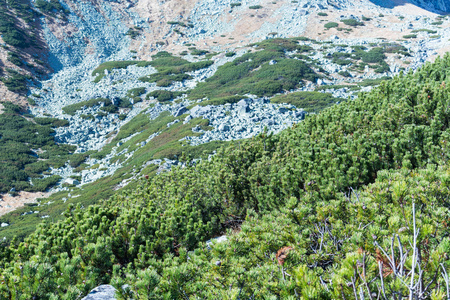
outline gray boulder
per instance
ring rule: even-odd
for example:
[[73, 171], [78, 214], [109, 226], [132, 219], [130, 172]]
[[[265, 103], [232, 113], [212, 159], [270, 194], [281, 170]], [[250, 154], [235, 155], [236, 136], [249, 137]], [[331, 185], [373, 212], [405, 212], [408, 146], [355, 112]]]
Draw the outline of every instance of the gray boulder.
[[175, 117], [178, 117], [184, 114], [184, 113], [188, 111], [189, 110], [185, 107], [183, 106], [181, 107], [173, 113], [174, 118]]
[[200, 106], [198, 105], [194, 107], [190, 110], [190, 115], [194, 118], [200, 117], [207, 114], [211, 112], [211, 107], [210, 105], [204, 106]]
[[113, 286], [109, 285], [100, 285], [92, 290], [86, 297], [82, 298], [82, 300], [116, 300], [115, 295], [116, 290]]

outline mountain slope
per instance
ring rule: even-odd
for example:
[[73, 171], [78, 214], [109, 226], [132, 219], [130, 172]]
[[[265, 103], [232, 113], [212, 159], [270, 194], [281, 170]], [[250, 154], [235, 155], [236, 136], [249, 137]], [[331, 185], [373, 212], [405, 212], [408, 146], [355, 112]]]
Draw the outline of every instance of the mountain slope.
[[[360, 293], [387, 297], [397, 293], [419, 295], [425, 300], [432, 293], [438, 299], [444, 299], [447, 292], [442, 275], [450, 267], [444, 255], [450, 250], [447, 221], [450, 217], [448, 207], [448, 162], [450, 62], [449, 55], [433, 64], [427, 64], [417, 72], [398, 76], [354, 100], [334, 106], [275, 136], [264, 134], [246, 142], [235, 144], [222, 150], [209, 161], [159, 175], [133, 191], [120, 193], [101, 205], [67, 210], [65, 220], [44, 225], [22, 243], [15, 242], [1, 251], [2, 277], [5, 283], [0, 288], [5, 297], [39, 297], [44, 299], [60, 294], [70, 298], [88, 291], [97, 284], [113, 282], [119, 290], [124, 282], [130, 285], [120, 293], [146, 298], [219, 297], [234, 297], [241, 293], [247, 297], [284, 297], [298, 295], [324, 299], [351, 297], [359, 285], [366, 287]], [[387, 250], [392, 236], [399, 241], [392, 247], [404, 247], [407, 259], [418, 262], [414, 267], [400, 261], [402, 271], [389, 268]], [[191, 253], [186, 252], [202, 246], [201, 242], [229, 228], [242, 227], [242, 233], [228, 232], [231, 242], [214, 246], [212, 251], [198, 249]], [[419, 264], [422, 271], [419, 280], [404, 269], [419, 270]], [[414, 289], [399, 283], [395, 278], [414, 283]], [[354, 269], [367, 275], [354, 278]], [[416, 282], [431, 283], [426, 290]], [[385, 286], [385, 293], [376, 284]]]

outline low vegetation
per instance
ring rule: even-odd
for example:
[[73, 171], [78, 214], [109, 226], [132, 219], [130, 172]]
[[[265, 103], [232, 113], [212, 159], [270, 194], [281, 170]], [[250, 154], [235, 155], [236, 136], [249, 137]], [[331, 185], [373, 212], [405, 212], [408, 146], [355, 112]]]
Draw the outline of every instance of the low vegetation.
[[288, 91], [296, 88], [300, 86], [304, 80], [315, 81], [319, 76], [303, 61], [290, 58], [286, 53], [288, 51], [307, 52], [311, 52], [311, 47], [307, 46], [301, 45], [294, 39], [279, 39], [275, 38], [254, 45], [258, 51], [248, 53], [238, 58], [219, 67], [215, 74], [197, 85], [194, 89], [190, 91], [189, 96], [192, 99], [208, 98], [210, 100], [238, 95], [253, 94], [259, 96], [270, 96], [283, 91]]
[[185, 73], [191, 72], [209, 67], [213, 64], [213, 61], [207, 60], [192, 63], [186, 60], [179, 57], [176, 57], [169, 53], [164, 51], [157, 54], [152, 56], [153, 60], [149, 64], [156, 68], [158, 71], [157, 73], [146, 76], [139, 78], [142, 82], [156, 82], [156, 85], [160, 87], [166, 87], [171, 86], [173, 82], [187, 80], [193, 77]]
[[354, 19], [344, 19], [340, 21], [346, 25], [354, 27], [358, 26], [362, 26], [365, 24], [362, 22], [358, 21]]
[[96, 76], [94, 80], [96, 83], [100, 81], [105, 75], [105, 71], [111, 72], [114, 69], [121, 69], [126, 68], [131, 65], [135, 65], [139, 67], [145, 67], [150, 65], [150, 62], [144, 61], [110, 61], [103, 63], [93, 70], [92, 75], [92, 76]]
[[338, 23], [334, 22], [329, 22], [324, 25], [324, 27], [327, 29], [336, 28], [340, 25]]
[[271, 103], [286, 103], [294, 105], [299, 108], [303, 109], [307, 112], [313, 113], [317, 113], [325, 108], [340, 102], [345, 101], [345, 99], [337, 98], [333, 97], [331, 93], [311, 92], [295, 92], [284, 95], [279, 95], [271, 98]]
[[54, 141], [53, 135], [54, 131], [51, 127], [66, 126], [66, 120], [37, 118], [34, 122], [23, 117], [19, 107], [9, 102], [3, 103], [4, 110], [0, 117], [0, 161], [3, 165], [0, 169], [0, 192], [3, 193], [10, 191], [13, 187], [16, 191], [44, 191], [59, 181], [59, 177], [44, 177], [42, 173], [50, 168], [50, 166], [57, 168], [63, 165], [70, 155], [76, 148], [68, 145], [57, 145]]
[[[262, 134], [249, 140], [234, 143], [218, 150], [216, 155], [195, 165], [173, 170], [140, 182], [127, 191], [121, 191], [99, 205], [87, 206], [69, 206], [65, 211], [63, 220], [43, 224], [24, 241], [12, 240], [0, 250], [1, 294], [3, 298], [75, 299], [100, 284], [111, 283], [118, 289], [118, 299], [291, 299], [302, 297], [306, 299], [392, 299], [397, 297], [416, 299], [446, 299], [449, 293], [450, 241], [448, 231], [450, 186], [449, 153], [450, 55], [431, 64], [427, 64], [415, 73], [403, 74], [381, 84], [368, 93], [361, 93], [357, 99], [345, 102], [308, 117], [302, 122], [278, 135]], [[169, 138], [191, 128], [180, 121], [167, 129], [166, 123], [173, 116], [165, 115], [160, 127], [152, 130], [165, 130], [141, 154]], [[225, 233], [229, 236], [226, 242], [206, 246], [204, 241]], [[137, 143], [136, 137], [127, 146]]]

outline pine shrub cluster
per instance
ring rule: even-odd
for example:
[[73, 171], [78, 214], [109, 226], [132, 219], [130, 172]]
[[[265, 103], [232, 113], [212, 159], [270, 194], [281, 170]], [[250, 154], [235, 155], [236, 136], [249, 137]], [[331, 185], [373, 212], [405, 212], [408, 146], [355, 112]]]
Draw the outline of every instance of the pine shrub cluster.
[[[237, 142], [218, 151], [214, 157], [189, 167], [176, 169], [142, 182], [138, 188], [118, 193], [101, 204], [85, 208], [72, 206], [66, 211], [64, 220], [40, 225], [38, 229], [23, 241], [14, 240], [0, 249], [0, 296], [6, 299], [76, 299], [101, 283], [112, 283], [117, 289], [119, 299], [438, 299], [446, 299], [449, 295], [450, 250], [449, 223], [450, 169], [448, 165], [450, 140], [450, 54], [434, 63], [425, 65], [415, 73], [402, 74], [353, 100], [330, 107], [278, 135], [263, 134], [247, 141]], [[208, 246], [203, 242], [226, 232], [229, 241]]]

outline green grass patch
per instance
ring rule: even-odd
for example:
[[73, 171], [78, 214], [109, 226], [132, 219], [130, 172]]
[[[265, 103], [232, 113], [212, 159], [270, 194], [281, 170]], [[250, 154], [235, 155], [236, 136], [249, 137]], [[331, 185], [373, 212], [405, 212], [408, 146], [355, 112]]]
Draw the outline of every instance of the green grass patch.
[[111, 100], [110, 100], [106, 98], [95, 98], [90, 100], [84, 101], [66, 106], [61, 109], [67, 114], [71, 115], [75, 115], [76, 112], [84, 107], [93, 107], [99, 105], [101, 105], [102, 102], [104, 105], [111, 104]]
[[145, 67], [150, 65], [150, 62], [146, 61], [110, 61], [103, 63], [93, 70], [92, 75], [97, 77], [94, 80], [95, 83], [99, 82], [105, 75], [105, 70], [107, 70], [111, 72], [113, 69], [122, 69], [126, 68], [131, 65], [136, 65], [139, 67]]
[[317, 113], [325, 108], [335, 104], [335, 103], [345, 101], [344, 99], [338, 98], [333, 97], [331, 93], [311, 92], [295, 92], [284, 95], [278, 95], [272, 98], [271, 101], [273, 103], [286, 103], [294, 105], [299, 108], [301, 108], [308, 112], [313, 113]]
[[219, 67], [213, 76], [200, 83], [192, 90], [188, 94], [191, 99], [209, 98], [211, 100], [217, 98], [249, 94], [253, 94], [259, 96], [270, 96], [285, 90], [290, 90], [299, 87], [303, 80], [315, 81], [318, 76], [305, 62], [291, 58], [286, 55], [286, 51], [310, 51], [309, 47], [305, 47], [298, 44], [298, 42], [292, 39], [271, 39], [254, 45], [258, 51], [247, 53], [240, 57]]
[[173, 82], [187, 80], [193, 78], [185, 72], [190, 72], [202, 69], [208, 67], [214, 63], [213, 61], [207, 60], [192, 63], [182, 58], [174, 56], [167, 52], [164, 51], [152, 56], [153, 60], [149, 63], [158, 70], [158, 73], [152, 74], [138, 79], [144, 82], [156, 82], [157, 86], [166, 87], [170, 86]]

